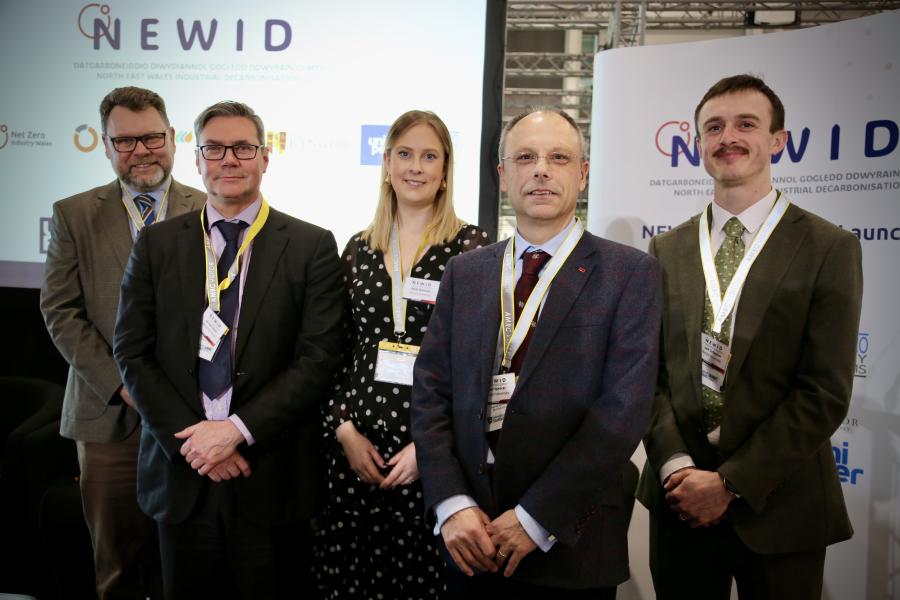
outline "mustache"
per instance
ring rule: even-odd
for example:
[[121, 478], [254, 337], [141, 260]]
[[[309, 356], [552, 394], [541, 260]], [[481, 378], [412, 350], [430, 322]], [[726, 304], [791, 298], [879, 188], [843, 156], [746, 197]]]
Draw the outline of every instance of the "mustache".
[[739, 146], [733, 145], [728, 146], [724, 146], [720, 148], [714, 152], [714, 157], [721, 157], [724, 153], [729, 152], [733, 152], [737, 151], [743, 154], [747, 154], [750, 152], [746, 148]]

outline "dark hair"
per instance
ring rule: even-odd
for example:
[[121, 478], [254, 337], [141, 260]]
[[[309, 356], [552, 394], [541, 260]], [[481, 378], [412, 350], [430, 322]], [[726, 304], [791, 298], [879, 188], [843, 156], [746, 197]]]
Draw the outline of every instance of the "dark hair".
[[114, 89], [102, 99], [100, 106], [101, 127], [104, 136], [107, 132], [107, 121], [112, 110], [117, 106], [121, 106], [135, 112], [142, 111], [148, 108], [155, 108], [168, 128], [169, 124], [164, 101], [157, 93], [147, 89], [130, 86]]
[[709, 100], [719, 96], [749, 90], [757, 91], [763, 94], [769, 101], [771, 105], [771, 122], [770, 129], [771, 133], [784, 129], [785, 115], [784, 106], [777, 94], [758, 77], [748, 74], [740, 74], [721, 79], [710, 88], [703, 97], [695, 110], [694, 117], [696, 130], [699, 136], [700, 130], [698, 120], [701, 109]]
[[498, 148], [498, 159], [502, 162], [505, 148], [506, 138], [515, 125], [528, 116], [540, 112], [546, 112], [556, 114], [566, 120], [577, 133], [581, 147], [581, 157], [582, 161], [587, 160], [588, 148], [586, 140], [583, 133], [572, 116], [563, 110], [559, 108], [544, 106], [534, 107], [513, 117], [506, 125], [501, 132]]
[[201, 112], [194, 122], [194, 131], [198, 145], [200, 141], [200, 134], [207, 123], [215, 117], [244, 117], [250, 119], [253, 123], [256, 129], [260, 144], [265, 145], [266, 143], [265, 129], [261, 118], [255, 113], [251, 107], [243, 103], [235, 101], [222, 101], [210, 106]]

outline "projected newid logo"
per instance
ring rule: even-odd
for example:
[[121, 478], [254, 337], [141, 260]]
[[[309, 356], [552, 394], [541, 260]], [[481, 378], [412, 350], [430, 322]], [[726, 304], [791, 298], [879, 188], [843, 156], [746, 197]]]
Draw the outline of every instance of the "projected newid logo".
[[[110, 4], [89, 3], [78, 12], [77, 23], [78, 29], [83, 36], [93, 41], [93, 50], [107, 49], [120, 50], [122, 45], [123, 27], [122, 20], [111, 15]], [[204, 51], [209, 51], [216, 42], [220, 21], [214, 17], [207, 22], [199, 20], [186, 21], [178, 18], [174, 25], [182, 51], [190, 51], [197, 45]], [[273, 52], [285, 51], [290, 45], [292, 40], [292, 29], [287, 21], [280, 19], [266, 19], [263, 28], [264, 51]], [[156, 18], [141, 18], [138, 23], [128, 23], [124, 29], [127, 34], [136, 36], [141, 50], [152, 51], [161, 49], [158, 41], [160, 20]], [[244, 19], [237, 19], [234, 24], [234, 36], [227, 43], [233, 43], [236, 51], [240, 52], [244, 50]], [[161, 26], [172, 28], [171, 24], [165, 24]]]
[[[76, 128], [73, 137], [73, 143], [78, 150], [85, 153], [93, 151], [98, 146], [99, 137], [95, 129], [86, 124], [82, 124]], [[82, 142], [82, 133], [87, 132], [90, 141], [86, 144]]]

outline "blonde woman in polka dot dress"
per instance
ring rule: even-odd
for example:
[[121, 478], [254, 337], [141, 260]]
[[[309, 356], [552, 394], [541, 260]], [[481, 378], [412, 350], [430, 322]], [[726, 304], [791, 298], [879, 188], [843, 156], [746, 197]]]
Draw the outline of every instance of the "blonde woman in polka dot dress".
[[439, 280], [450, 257], [490, 243], [484, 230], [465, 224], [455, 216], [452, 201], [453, 154], [449, 132], [443, 122], [431, 112], [410, 111], [397, 118], [386, 136], [380, 197], [373, 224], [350, 240], [343, 253], [349, 308], [352, 314], [345, 364], [326, 413], [329, 502], [319, 522], [316, 541], [317, 577], [322, 597], [363, 599], [412, 599], [441, 598], [444, 592], [443, 562], [437, 551], [437, 540], [425, 522], [422, 492], [409, 423], [411, 365], [426, 330]]

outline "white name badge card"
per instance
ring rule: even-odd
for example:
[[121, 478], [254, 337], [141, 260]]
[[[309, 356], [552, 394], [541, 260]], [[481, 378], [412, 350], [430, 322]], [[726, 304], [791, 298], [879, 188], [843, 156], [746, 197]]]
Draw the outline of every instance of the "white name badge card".
[[487, 429], [489, 432], [498, 430], [502, 428], [504, 418], [507, 406], [515, 388], [516, 378], [514, 373], [505, 373], [492, 376], [490, 393], [488, 403], [488, 412]]
[[413, 382], [413, 368], [419, 350], [418, 346], [386, 341], [379, 342], [374, 378], [376, 381], [411, 386]]
[[440, 284], [440, 280], [436, 280], [408, 277], [404, 281], [403, 294], [403, 298], [407, 300], [416, 301], [431, 304], [435, 304]]
[[723, 387], [728, 363], [730, 359], [730, 346], [705, 333], [701, 333], [701, 377], [703, 385], [719, 393]]
[[202, 317], [200, 344], [198, 355], [201, 359], [208, 361], [212, 360], [218, 348], [222, 341], [224, 335], [228, 333], [229, 329], [216, 313], [208, 305]]

